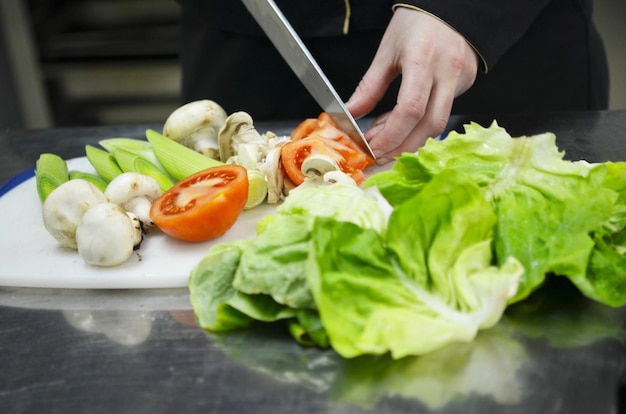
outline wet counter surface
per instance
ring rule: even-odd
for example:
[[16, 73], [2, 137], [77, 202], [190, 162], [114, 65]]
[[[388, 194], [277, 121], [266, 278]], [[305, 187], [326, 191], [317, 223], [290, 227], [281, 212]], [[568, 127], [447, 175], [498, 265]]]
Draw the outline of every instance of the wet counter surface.
[[[585, 299], [564, 280], [556, 278], [526, 300], [509, 308], [500, 323], [490, 330], [482, 331], [471, 344], [456, 344], [427, 355], [394, 360], [386, 356], [341, 359], [334, 351], [300, 347], [281, 328], [262, 326], [225, 335], [207, 334], [194, 325], [187, 289], [123, 290], [71, 290], [0, 287], [0, 413], [17, 413], [321, 413], [626, 413], [626, 309], [613, 309]], [[557, 143], [569, 159], [585, 159], [589, 161], [626, 161], [626, 111], [525, 115], [453, 117], [449, 126], [456, 129], [470, 119], [486, 125], [494, 118], [514, 136], [551, 131], [557, 134]], [[146, 128], [159, 126], [114, 127], [0, 132], [0, 183], [33, 166], [40, 152], [54, 152], [66, 158], [84, 156], [84, 146], [112, 136], [142, 137]], [[290, 123], [257, 124], [258, 130], [289, 131]]]

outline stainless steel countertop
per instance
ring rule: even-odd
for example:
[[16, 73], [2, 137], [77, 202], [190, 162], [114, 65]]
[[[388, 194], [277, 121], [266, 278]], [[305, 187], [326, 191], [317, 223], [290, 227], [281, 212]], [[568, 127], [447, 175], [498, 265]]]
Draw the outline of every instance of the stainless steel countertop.
[[[194, 325], [187, 289], [125, 290], [71, 290], [0, 288], [0, 413], [126, 413], [417, 413], [626, 413], [626, 308], [614, 309], [586, 300], [564, 280], [555, 278], [528, 299], [509, 308], [501, 322], [494, 328], [481, 332], [473, 343], [454, 345], [422, 357], [412, 357], [395, 361], [386, 356], [343, 359], [332, 351], [299, 347], [281, 328], [262, 326], [225, 335], [207, 334]], [[471, 119], [485, 124], [494, 119], [514, 135], [553, 131], [567, 158], [593, 161], [626, 160], [626, 111], [525, 115], [453, 117], [451, 129]], [[51, 151], [68, 158], [84, 156], [84, 145], [96, 143], [98, 139], [117, 136], [142, 137], [147, 125], [114, 127], [0, 132], [0, 183], [33, 166], [40, 152]], [[293, 123], [258, 124], [259, 130], [289, 130]]]

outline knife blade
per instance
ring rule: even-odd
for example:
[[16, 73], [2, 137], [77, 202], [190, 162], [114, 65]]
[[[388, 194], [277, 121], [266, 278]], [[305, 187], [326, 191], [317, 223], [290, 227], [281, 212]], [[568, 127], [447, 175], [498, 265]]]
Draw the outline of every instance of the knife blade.
[[241, 0], [293, 71], [316, 101], [322, 108], [350, 137], [363, 151], [376, 158], [372, 150], [355, 120], [349, 112], [336, 91], [306, 46], [273, 0]]

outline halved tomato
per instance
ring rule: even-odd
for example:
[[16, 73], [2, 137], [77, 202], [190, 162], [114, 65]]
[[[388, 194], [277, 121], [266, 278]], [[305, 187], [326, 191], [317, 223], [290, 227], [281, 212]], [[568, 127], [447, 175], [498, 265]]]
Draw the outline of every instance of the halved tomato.
[[180, 181], [167, 191], [152, 204], [150, 215], [156, 226], [160, 228], [165, 234], [185, 241], [196, 242], [204, 241], [216, 238], [224, 234], [234, 224], [244, 207], [248, 196], [248, 182], [247, 171], [244, 167], [237, 165], [224, 165], [203, 170]]

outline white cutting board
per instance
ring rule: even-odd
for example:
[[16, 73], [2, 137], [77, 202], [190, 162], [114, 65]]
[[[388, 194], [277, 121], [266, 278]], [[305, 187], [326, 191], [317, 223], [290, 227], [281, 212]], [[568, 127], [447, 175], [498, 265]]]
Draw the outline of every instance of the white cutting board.
[[[51, 288], [115, 289], [163, 288], [186, 287], [190, 272], [214, 243], [255, 236], [256, 224], [262, 217], [275, 212], [274, 206], [264, 205], [243, 212], [233, 227], [222, 237], [212, 241], [201, 243], [191, 243], [179, 241], [165, 235], [156, 229], [146, 236], [139, 250], [126, 262], [116, 267], [102, 268], [85, 264], [76, 251], [60, 247], [44, 228], [41, 216], [41, 204], [38, 197], [34, 178], [30, 178], [0, 197], [0, 286]], [[95, 172], [86, 157], [68, 160], [68, 169], [88, 172]]]

